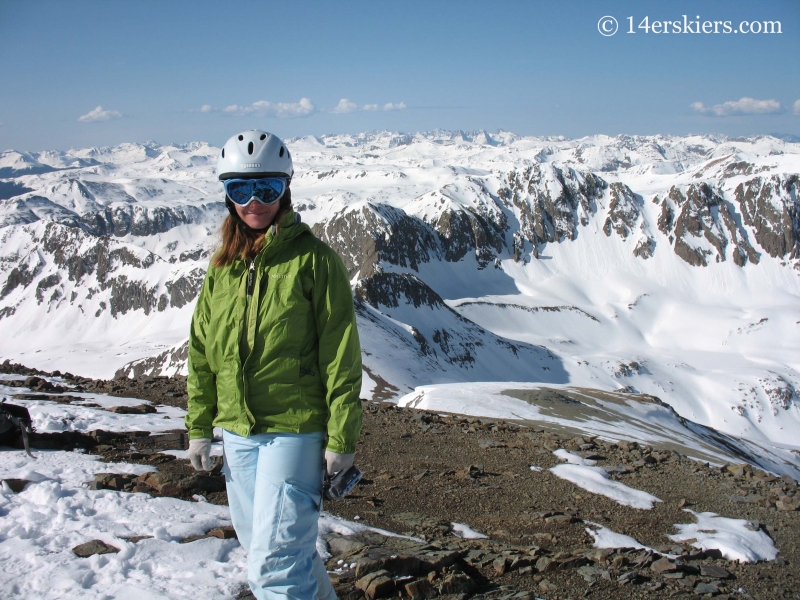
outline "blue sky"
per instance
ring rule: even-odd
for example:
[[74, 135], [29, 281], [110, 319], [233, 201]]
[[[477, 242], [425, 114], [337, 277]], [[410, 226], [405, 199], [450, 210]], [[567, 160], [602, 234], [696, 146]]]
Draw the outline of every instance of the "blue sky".
[[[411, 132], [435, 129], [506, 130], [525, 135], [655, 134], [718, 133], [741, 135], [776, 132], [800, 135], [800, 3], [795, 0], [659, 2], [631, 1], [461, 1], [279, 2], [133, 1], [0, 2], [0, 149], [43, 150], [157, 140], [162, 143], [201, 140], [219, 145], [239, 130], [261, 128], [286, 136], [380, 130]], [[684, 15], [691, 20], [730, 21], [735, 29], [743, 21], [780, 21], [782, 34], [653, 34], [637, 28], [643, 19], [681, 21]], [[620, 31], [608, 38], [598, 32], [598, 21], [605, 16], [616, 17]], [[630, 16], [637, 33], [628, 34]]]

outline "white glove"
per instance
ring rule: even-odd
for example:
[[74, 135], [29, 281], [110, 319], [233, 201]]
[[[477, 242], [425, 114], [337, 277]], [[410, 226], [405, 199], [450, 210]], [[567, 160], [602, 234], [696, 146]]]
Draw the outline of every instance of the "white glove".
[[327, 475], [332, 478], [337, 473], [347, 469], [354, 464], [354, 454], [341, 454], [326, 450], [324, 456], [326, 465]]
[[212, 440], [207, 438], [199, 438], [189, 440], [189, 446], [188, 455], [192, 465], [197, 471], [208, 471], [212, 469], [210, 454]]

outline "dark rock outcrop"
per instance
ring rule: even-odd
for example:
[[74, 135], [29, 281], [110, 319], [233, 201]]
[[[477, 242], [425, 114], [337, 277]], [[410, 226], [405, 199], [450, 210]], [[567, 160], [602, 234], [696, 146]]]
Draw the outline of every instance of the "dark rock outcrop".
[[[163, 311], [172, 306], [179, 308], [193, 302], [199, 293], [205, 274], [204, 270], [196, 268], [186, 272], [179, 272], [161, 285], [148, 283], [147, 271], [152, 267], [163, 263], [163, 259], [150, 252], [107, 236], [94, 237], [85, 231], [52, 222], [46, 224], [30, 226], [31, 242], [38, 246], [38, 251], [22, 256], [7, 256], [5, 262], [12, 265], [0, 291], [0, 299], [4, 299], [19, 289], [31, 287], [38, 304], [50, 304], [67, 301], [71, 304], [78, 304], [99, 294], [102, 298], [96, 316], [108, 309], [113, 317], [140, 310], [147, 314], [153, 311]], [[0, 317], [15, 313], [15, 306], [0, 308]]]
[[663, 221], [659, 218], [659, 226], [674, 234], [674, 251], [681, 259], [694, 266], [707, 266], [711, 256], [717, 262], [726, 261], [726, 250], [729, 243], [733, 244], [732, 256], [737, 265], [742, 266], [749, 260], [755, 264], [759, 262], [759, 255], [749, 243], [747, 233], [734, 217], [735, 211], [732, 205], [722, 198], [720, 194], [705, 183], [689, 185], [684, 191], [674, 186], [670, 189], [668, 197], [678, 213], [674, 223], [674, 229], [669, 229], [669, 219], [665, 217], [673, 209], [666, 204], [667, 200], [662, 203], [662, 213]]
[[734, 193], [736, 200], [739, 205], [744, 223], [754, 229], [757, 243], [773, 258], [800, 258], [800, 176], [793, 174], [788, 176], [774, 175], [767, 177], [757, 177], [738, 185]]
[[498, 196], [510, 207], [515, 207], [519, 210], [521, 235], [533, 246], [533, 255], [538, 258], [540, 247], [547, 243], [578, 239], [578, 225], [588, 225], [590, 215], [597, 212], [597, 200], [608, 186], [605, 181], [591, 173], [580, 173], [570, 168], [562, 169], [550, 164], [535, 163], [521, 171], [515, 170], [507, 174], [505, 186], [498, 191]]
[[437, 236], [430, 226], [398, 209], [385, 204], [368, 203], [351, 209], [346, 209], [335, 214], [330, 220], [314, 225], [313, 230], [315, 235], [330, 245], [342, 258], [351, 277], [359, 273], [362, 278], [372, 274], [375, 265], [382, 261], [417, 271], [419, 264], [441, 258], [441, 254]]

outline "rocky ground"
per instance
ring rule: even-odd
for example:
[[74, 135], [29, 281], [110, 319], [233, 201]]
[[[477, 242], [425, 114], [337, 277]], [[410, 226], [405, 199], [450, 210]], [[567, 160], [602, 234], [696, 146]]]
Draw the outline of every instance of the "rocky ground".
[[[534, 429], [504, 422], [431, 413], [364, 401], [364, 427], [356, 458], [365, 478], [348, 498], [324, 506], [331, 514], [409, 536], [390, 538], [370, 532], [345, 537], [334, 534], [326, 535], [332, 556], [327, 565], [342, 599], [397, 597], [456, 597], [576, 599], [659, 598], [707, 596], [721, 598], [800, 598], [800, 494], [795, 480], [776, 477], [745, 465], [710, 466], [657, 447], [561, 435], [556, 429]], [[196, 474], [187, 462], [159, 452], [164, 449], [184, 447], [186, 437], [179, 431], [158, 435], [100, 433], [62, 438], [65, 447], [81, 445], [101, 454], [105, 460], [151, 464], [159, 470], [140, 476], [100, 474], [91, 486], [194, 499], [199, 495], [220, 505], [227, 502], [219, 466], [209, 474]], [[751, 528], [767, 532], [781, 553], [776, 561], [742, 565], [667, 539], [675, 524], [694, 522], [685, 509], [750, 520]], [[561, 462], [552, 452], [560, 447], [596, 460], [617, 480], [661, 498], [652, 510], [637, 510], [587, 492], [546, 470]], [[88, 391], [148, 399], [159, 405], [185, 406], [185, 380], [161, 378], [98, 381], [61, 374], [67, 382]], [[600, 550], [593, 548], [586, 522], [598, 523], [658, 550]], [[453, 522], [487, 535], [488, 539], [461, 539], [454, 534]], [[58, 446], [57, 436], [33, 434], [33, 445]], [[43, 373], [6, 363], [0, 371], [36, 376]], [[37, 393], [59, 397], [45, 382]], [[225, 529], [207, 533], [222, 538], [234, 533]], [[677, 560], [664, 559], [660, 553], [679, 555]]]

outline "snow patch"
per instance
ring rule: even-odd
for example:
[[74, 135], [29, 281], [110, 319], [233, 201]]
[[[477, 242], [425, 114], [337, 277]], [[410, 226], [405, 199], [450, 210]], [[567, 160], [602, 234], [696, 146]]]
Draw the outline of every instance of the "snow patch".
[[[590, 466], [583, 464], [567, 464], [565, 465], [558, 465], [549, 469], [552, 473], [561, 478], [571, 482], [587, 491], [605, 496], [624, 506], [629, 506], [633, 508], [651, 510], [655, 502], [662, 502], [658, 498], [646, 492], [634, 489], [620, 482], [612, 480], [606, 471], [599, 467]], [[580, 458], [573, 454], [575, 458]]]
[[487, 539], [488, 536], [475, 531], [467, 525], [453, 522], [451, 524], [453, 533], [458, 537], [465, 539]]
[[688, 509], [683, 509], [694, 517], [697, 522], [692, 524], [676, 524], [679, 533], [668, 536], [671, 541], [681, 542], [694, 539], [691, 543], [693, 547], [703, 550], [715, 549], [719, 550], [724, 558], [741, 562], [755, 562], [761, 560], [774, 560], [779, 555], [771, 538], [763, 531], [755, 530], [751, 523], [742, 519], [734, 519], [723, 517], [711, 512], [704, 512], [698, 513]]

